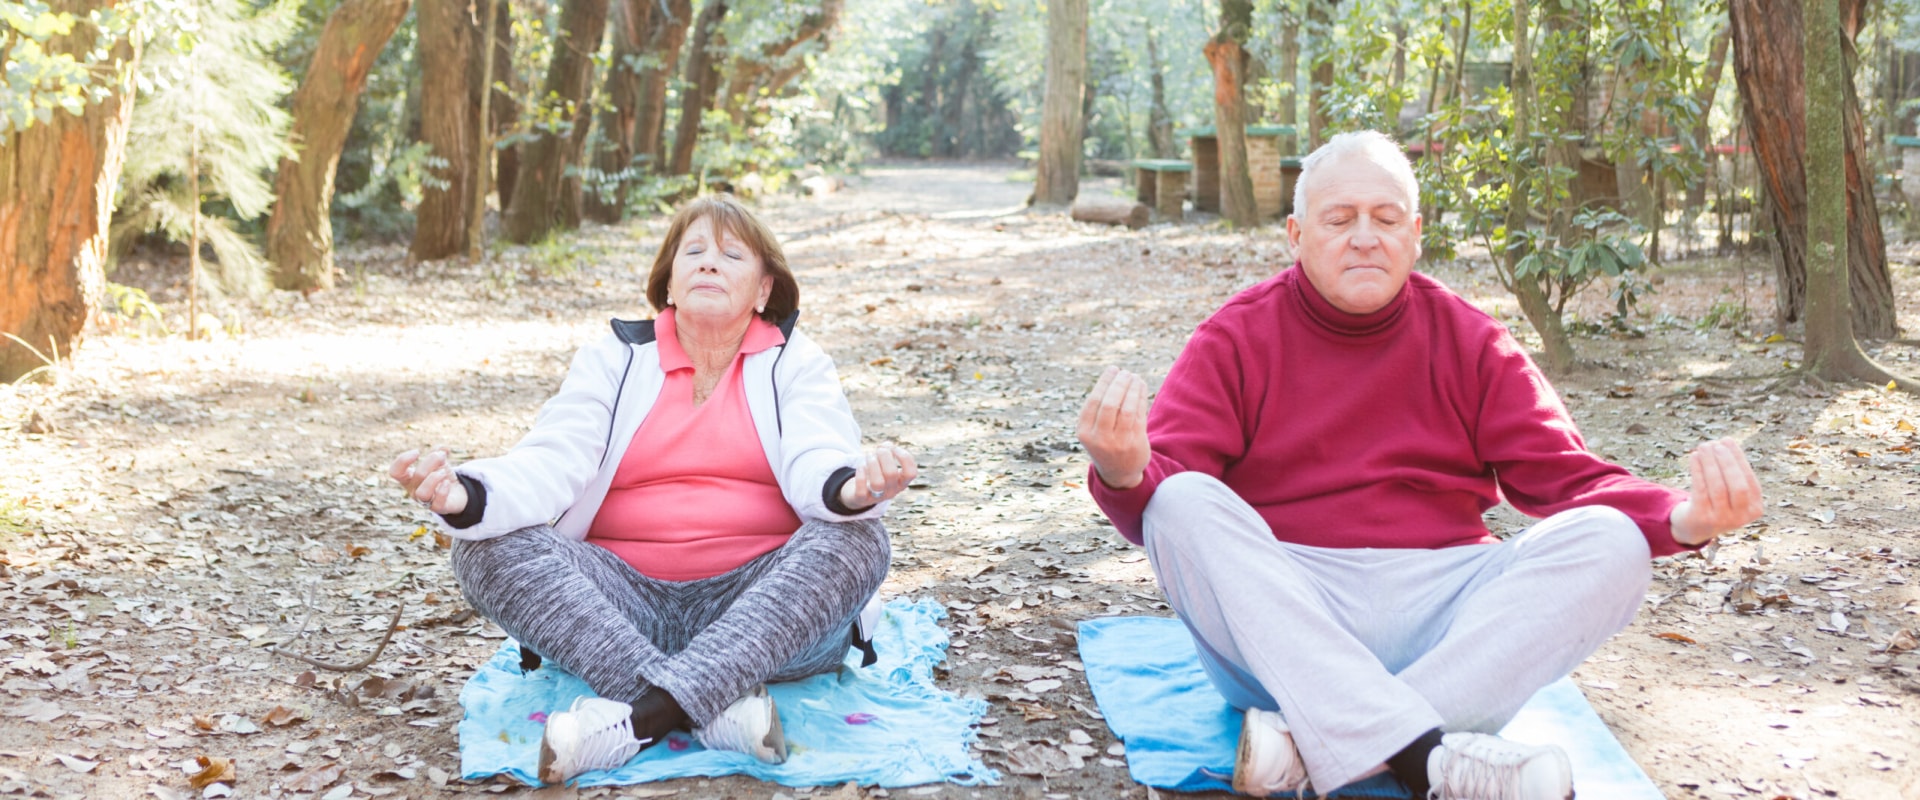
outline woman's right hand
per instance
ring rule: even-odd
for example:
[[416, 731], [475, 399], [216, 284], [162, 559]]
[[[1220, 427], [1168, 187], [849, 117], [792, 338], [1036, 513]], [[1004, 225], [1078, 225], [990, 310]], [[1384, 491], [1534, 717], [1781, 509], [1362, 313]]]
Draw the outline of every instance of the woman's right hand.
[[450, 455], [444, 447], [435, 446], [427, 449], [424, 454], [419, 450], [410, 450], [400, 454], [390, 468], [390, 475], [400, 483], [410, 498], [422, 504], [434, 513], [446, 516], [457, 515], [465, 510], [469, 499], [466, 491], [454, 471]]

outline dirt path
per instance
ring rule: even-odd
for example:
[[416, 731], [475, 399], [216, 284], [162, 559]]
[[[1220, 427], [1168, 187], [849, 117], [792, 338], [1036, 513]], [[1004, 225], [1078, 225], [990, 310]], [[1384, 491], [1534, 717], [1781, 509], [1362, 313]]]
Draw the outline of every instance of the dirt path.
[[[231, 318], [239, 330], [213, 343], [122, 334], [94, 336], [61, 371], [61, 383], [0, 389], [0, 715], [0, 792], [57, 797], [185, 797], [199, 756], [235, 761], [237, 796], [436, 797], [504, 788], [457, 781], [457, 691], [472, 668], [498, 647], [500, 633], [468, 612], [422, 517], [382, 477], [392, 453], [430, 441], [450, 442], [467, 458], [509, 447], [559, 381], [571, 352], [616, 316], [636, 315], [639, 280], [661, 232], [657, 222], [587, 230], [563, 249], [509, 251], [494, 265], [405, 267], [396, 248], [357, 249], [341, 262], [365, 284], [305, 301], [287, 295]], [[845, 386], [870, 440], [900, 442], [922, 456], [926, 479], [891, 515], [897, 554], [886, 593], [937, 598], [953, 612], [945, 685], [992, 701], [981, 750], [1007, 776], [1001, 787], [894, 790], [891, 797], [1138, 797], [1079, 673], [1072, 623], [1106, 614], [1167, 614], [1140, 551], [1121, 542], [1088, 498], [1071, 424], [1081, 396], [1101, 367], [1118, 363], [1159, 381], [1193, 325], [1228, 297], [1288, 261], [1278, 229], [1240, 235], [1197, 224], [1115, 232], [1017, 212], [1028, 188], [994, 166], [876, 166], [846, 191], [815, 201], [767, 200], [765, 216], [785, 238], [803, 289], [803, 324], [838, 360]], [[1714, 555], [1659, 564], [1646, 610], [1575, 675], [1603, 717], [1670, 797], [1920, 797], [1920, 689], [1911, 648], [1920, 600], [1910, 582], [1920, 528], [1919, 405], [1871, 388], [1758, 390], [1762, 382], [1707, 378], [1775, 371], [1798, 347], [1762, 341], [1760, 328], [1694, 330], [1694, 321], [1738, 311], [1738, 272], [1687, 264], [1664, 272], [1639, 338], [1582, 338], [1593, 369], [1556, 382], [1595, 450], [1658, 480], [1684, 482], [1681, 454], [1705, 437], [1743, 435], [1767, 484], [1771, 515]], [[881, 796], [882, 792], [805, 791], [730, 779], [684, 781], [594, 796], [768, 797]], [[403, 627], [369, 670], [334, 674], [269, 651], [276, 641], [318, 659], [352, 663], [371, 653], [398, 604]], [[1442, 264], [1429, 271], [1524, 330], [1486, 274]], [[1080, 732], [1093, 743], [1081, 767], [1023, 776], [1007, 765], [1065, 753]], [[1920, 275], [1902, 250], [1903, 328], [1920, 331]], [[1920, 353], [1893, 346], [1879, 355], [1897, 368], [1920, 373]], [[1745, 290], [1756, 319], [1771, 303], [1755, 267]], [[1522, 524], [1510, 511], [1492, 518], [1501, 531]], [[1064, 683], [1032, 692], [1036, 675]]]

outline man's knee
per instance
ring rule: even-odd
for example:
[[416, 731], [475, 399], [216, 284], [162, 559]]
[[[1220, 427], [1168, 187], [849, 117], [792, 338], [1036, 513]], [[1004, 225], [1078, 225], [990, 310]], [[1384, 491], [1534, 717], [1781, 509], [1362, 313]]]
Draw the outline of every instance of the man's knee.
[[1565, 546], [1575, 553], [1582, 563], [1584, 571], [1598, 578], [1596, 584], [1609, 597], [1617, 598], [1625, 615], [1629, 617], [1637, 610], [1651, 581], [1651, 556], [1647, 539], [1637, 523], [1624, 513], [1611, 507], [1591, 506], [1563, 512]]

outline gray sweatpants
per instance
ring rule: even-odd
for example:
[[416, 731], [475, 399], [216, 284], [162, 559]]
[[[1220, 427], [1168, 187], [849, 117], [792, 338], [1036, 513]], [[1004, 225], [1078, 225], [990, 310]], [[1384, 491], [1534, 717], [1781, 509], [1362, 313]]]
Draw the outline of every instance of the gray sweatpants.
[[469, 603], [525, 646], [583, 679], [600, 696], [630, 703], [653, 685], [670, 692], [696, 724], [705, 724], [758, 683], [802, 678], [835, 670], [847, 655], [851, 622], [885, 579], [890, 559], [889, 536], [879, 520], [832, 521], [806, 521], [786, 544], [728, 573], [700, 580], [677, 582], [648, 578], [602, 547], [561, 537], [548, 526], [539, 526], [480, 541], [455, 540], [451, 556], [453, 570]]
[[1195, 638], [1205, 670], [1230, 704], [1279, 710], [1286, 720], [1314, 785], [1323, 793], [1359, 778], [1428, 730], [1497, 732], [1538, 689], [1566, 675], [1635, 616], [1650, 581], [1649, 548], [1637, 525], [1616, 509], [1589, 507], [1561, 512], [1503, 543], [1429, 550], [1315, 548], [1280, 542], [1256, 511], [1218, 480], [1200, 473], [1181, 473], [1159, 484], [1142, 521], [1148, 556], [1168, 600]]

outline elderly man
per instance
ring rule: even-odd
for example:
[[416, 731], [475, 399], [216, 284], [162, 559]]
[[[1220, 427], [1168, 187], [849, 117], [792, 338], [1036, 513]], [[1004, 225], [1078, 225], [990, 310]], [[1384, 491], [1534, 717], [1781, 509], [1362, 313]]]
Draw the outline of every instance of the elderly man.
[[[1143, 379], [1115, 368], [1102, 375], [1081, 412], [1078, 434], [1092, 461], [1091, 492], [1125, 537], [1145, 546], [1159, 583], [1195, 638], [1204, 668], [1229, 702], [1246, 711], [1232, 784], [1243, 795], [1335, 788], [1388, 770], [1422, 798], [1571, 798], [1568, 758], [1558, 748], [1526, 746], [1493, 736], [1536, 691], [1568, 673], [1634, 616], [1650, 580], [1649, 558], [1698, 547], [1761, 516], [1761, 491], [1752, 469], [1734, 440], [1709, 442], [1690, 454], [1690, 493], [1640, 479], [1588, 452], [1559, 398], [1503, 325], [1429, 277], [1415, 273], [1421, 229], [1416, 179], [1400, 147], [1377, 132], [1338, 135], [1304, 161], [1287, 230], [1298, 264], [1234, 297], [1195, 331], [1150, 407]], [[1481, 514], [1503, 500], [1543, 521], [1504, 542], [1490, 536]]]

